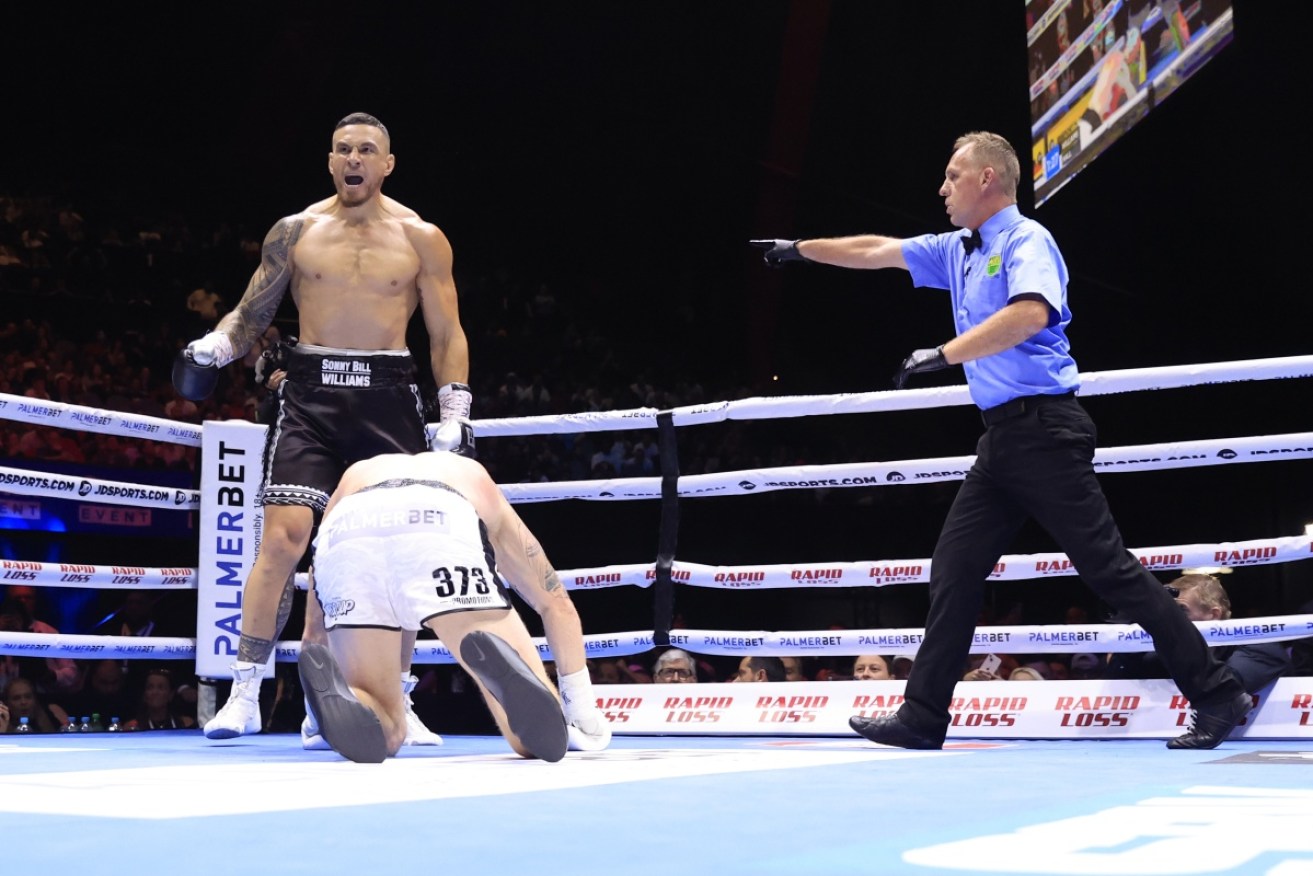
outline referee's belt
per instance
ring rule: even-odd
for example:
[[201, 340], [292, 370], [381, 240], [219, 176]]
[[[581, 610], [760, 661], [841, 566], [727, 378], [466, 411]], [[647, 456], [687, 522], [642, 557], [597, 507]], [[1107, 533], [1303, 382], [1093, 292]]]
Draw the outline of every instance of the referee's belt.
[[990, 427], [1008, 419], [1020, 416], [1042, 405], [1056, 401], [1073, 399], [1076, 394], [1074, 390], [1066, 393], [1025, 396], [1017, 398], [1003, 404], [981, 411], [981, 416], [985, 426]]

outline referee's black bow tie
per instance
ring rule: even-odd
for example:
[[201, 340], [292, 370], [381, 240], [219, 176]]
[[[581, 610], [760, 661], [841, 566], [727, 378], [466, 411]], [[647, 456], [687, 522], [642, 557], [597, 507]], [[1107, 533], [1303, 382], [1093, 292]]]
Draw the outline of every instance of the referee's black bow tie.
[[982, 247], [983, 243], [979, 229], [970, 232], [972, 233], [962, 238], [964, 248], [967, 255], [970, 255], [973, 251]]

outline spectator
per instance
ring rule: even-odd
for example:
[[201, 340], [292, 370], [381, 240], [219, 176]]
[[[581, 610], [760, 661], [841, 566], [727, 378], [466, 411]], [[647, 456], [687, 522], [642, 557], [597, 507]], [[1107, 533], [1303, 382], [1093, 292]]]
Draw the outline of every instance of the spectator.
[[[1241, 678], [1245, 690], [1252, 696], [1291, 668], [1290, 654], [1285, 642], [1261, 642], [1251, 644], [1211, 647], [1211, 652]], [[1230, 619], [1232, 612], [1229, 598], [1218, 577], [1202, 574], [1185, 574], [1164, 585], [1191, 622], [1200, 622]], [[1153, 651], [1113, 654], [1108, 665], [1107, 676], [1113, 678], [1166, 678], [1171, 676]]]
[[52, 703], [48, 704], [41, 699], [33, 682], [25, 677], [20, 676], [11, 680], [5, 690], [4, 701], [8, 709], [10, 724], [9, 732], [14, 732], [22, 717], [28, 717], [31, 732], [44, 733], [60, 732], [67, 723], [68, 715], [59, 705]]
[[[1089, 653], [1079, 653], [1071, 656], [1069, 665], [1059, 662], [1065, 673], [1060, 677], [1075, 680], [1090, 680], [1104, 677], [1105, 662], [1098, 655]], [[1059, 678], [1055, 674], [1052, 678]]]
[[967, 681], [982, 681], [1007, 680], [1012, 672], [1019, 667], [1018, 661], [1012, 655], [975, 655], [970, 658], [968, 671], [963, 675], [962, 680]]
[[57, 700], [72, 713], [78, 716], [100, 714], [105, 721], [114, 716], [125, 718], [133, 713], [132, 701], [128, 693], [127, 676], [122, 662], [108, 658], [82, 664], [83, 678], [80, 686], [74, 684], [67, 694], [62, 694]]
[[546, 414], [551, 413], [551, 394], [545, 385], [543, 375], [535, 372], [531, 383], [518, 389], [516, 409], [518, 415], [529, 416]]
[[[35, 678], [41, 671], [39, 660], [0, 653], [0, 694], [6, 693], [8, 684], [21, 677]], [[27, 616], [21, 603], [12, 599], [6, 599], [0, 606], [0, 633], [14, 633], [27, 632]]]
[[646, 683], [652, 680], [646, 677], [645, 671], [638, 675], [625, 657], [612, 660], [588, 660], [587, 665], [592, 684], [619, 684]]
[[695, 683], [699, 682], [696, 662], [691, 655], [681, 649], [671, 648], [658, 656], [653, 668], [653, 680], [658, 683]]
[[176, 421], [195, 423], [200, 422], [200, 410], [195, 403], [178, 395], [174, 395], [163, 406], [164, 417]]
[[780, 658], [785, 667], [785, 681], [805, 681], [810, 680], [804, 669], [803, 662], [803, 658], [795, 656], [785, 656]]
[[[7, 601], [13, 601], [23, 608], [24, 615], [22, 628], [29, 632], [48, 634], [58, 634], [59, 630], [37, 617], [40, 606], [40, 597], [36, 589], [29, 585], [9, 585], [7, 592]], [[74, 660], [64, 657], [45, 658], [45, 662], [49, 683], [58, 689], [66, 689], [75, 683], [77, 676], [77, 668]]]
[[890, 659], [880, 655], [859, 655], [854, 660], [852, 673], [855, 680], [889, 680], [894, 678], [891, 669], [891, 663]]
[[1030, 666], [1020, 666], [1015, 669], [1007, 676], [1007, 680], [1012, 681], [1041, 681], [1045, 680], [1043, 675], [1037, 670]]
[[191, 729], [196, 726], [196, 721], [179, 706], [171, 675], [167, 669], [157, 667], [146, 670], [144, 684], [135, 713], [135, 717], [128, 721], [127, 729], [141, 730]]
[[93, 630], [94, 634], [129, 637], [133, 636], [148, 637], [185, 635], [187, 631], [177, 620], [160, 611], [160, 604], [167, 594], [152, 593], [144, 590], [132, 590], [124, 593], [121, 604], [109, 613]]
[[786, 677], [785, 667], [781, 659], [775, 656], [750, 656], [742, 658], [735, 677], [729, 680], [736, 682], [777, 682], [784, 681]]
[[914, 664], [914, 658], [903, 655], [899, 655], [894, 657], [891, 669], [894, 679], [903, 680], [908, 679]]
[[1086, 624], [1090, 623], [1090, 613], [1088, 609], [1085, 605], [1078, 603], [1071, 603], [1064, 611], [1063, 623], [1068, 624]]
[[186, 303], [187, 310], [197, 315], [204, 325], [209, 326], [216, 324], [221, 316], [224, 303], [222, 297], [208, 287], [198, 287], [189, 294]]

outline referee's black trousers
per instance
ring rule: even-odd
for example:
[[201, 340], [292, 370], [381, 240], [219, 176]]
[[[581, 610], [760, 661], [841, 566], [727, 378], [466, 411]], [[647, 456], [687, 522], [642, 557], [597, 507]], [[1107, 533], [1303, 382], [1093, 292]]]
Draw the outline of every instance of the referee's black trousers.
[[899, 716], [902, 722], [928, 736], [942, 737], [948, 729], [954, 686], [964, 675], [986, 581], [1025, 521], [1032, 517], [1044, 527], [1071, 561], [1084, 583], [1124, 617], [1142, 627], [1152, 637], [1154, 647], [1182, 693], [1196, 707], [1221, 702], [1242, 692], [1240, 680], [1211, 654], [1201, 634], [1153, 574], [1126, 549], [1092, 466], [1097, 429], [1075, 397], [1040, 398], [1015, 415], [986, 412], [987, 429], [977, 445], [977, 458], [953, 502], [934, 551], [929, 584], [930, 603], [924, 640], [916, 655]]

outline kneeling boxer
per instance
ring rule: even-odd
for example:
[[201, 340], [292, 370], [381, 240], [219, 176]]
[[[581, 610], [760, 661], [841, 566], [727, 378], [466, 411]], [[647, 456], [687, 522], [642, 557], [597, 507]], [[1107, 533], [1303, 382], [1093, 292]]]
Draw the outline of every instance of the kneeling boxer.
[[[383, 454], [350, 466], [329, 501], [314, 546], [314, 593], [327, 629], [328, 647], [307, 642], [298, 663], [304, 687], [324, 738], [338, 753], [358, 762], [378, 762], [397, 752], [407, 734], [404, 702], [398, 685], [401, 632], [431, 628], [475, 680], [499, 728], [517, 754], [557, 762], [569, 748], [597, 751], [609, 744], [611, 729], [596, 704], [587, 670], [579, 615], [540, 545], [479, 462], [448, 452], [413, 454]], [[515, 610], [499, 574], [542, 616], [545, 636], [558, 667], [559, 699], [526, 627]]]

